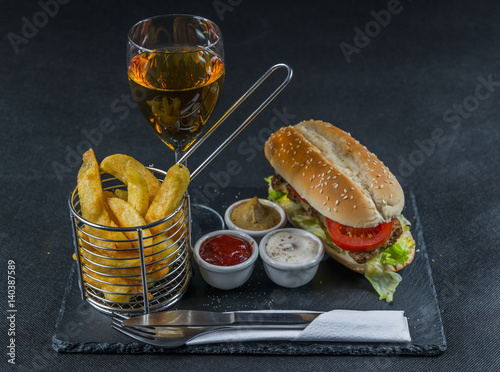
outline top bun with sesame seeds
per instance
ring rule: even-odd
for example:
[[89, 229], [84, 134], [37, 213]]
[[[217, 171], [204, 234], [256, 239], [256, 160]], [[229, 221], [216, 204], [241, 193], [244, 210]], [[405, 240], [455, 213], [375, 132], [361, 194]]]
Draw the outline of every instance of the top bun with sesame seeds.
[[284, 127], [271, 135], [265, 146], [265, 155], [273, 167], [309, 205], [325, 217], [344, 225], [363, 228], [376, 226], [390, 220], [401, 213], [404, 206], [404, 193], [396, 178], [382, 162], [348, 133], [328, 123], [322, 121], [308, 120], [293, 126]]

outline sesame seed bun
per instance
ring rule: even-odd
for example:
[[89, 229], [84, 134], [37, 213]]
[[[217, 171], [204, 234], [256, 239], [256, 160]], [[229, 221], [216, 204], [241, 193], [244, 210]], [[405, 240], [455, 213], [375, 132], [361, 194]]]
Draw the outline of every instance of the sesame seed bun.
[[265, 146], [265, 155], [275, 170], [315, 209], [324, 216], [345, 225], [356, 227], [372, 227], [390, 220], [401, 213], [404, 206], [404, 193], [396, 178], [382, 162], [349, 134], [331, 124], [320, 121], [308, 120], [293, 126], [284, 127], [271, 135]]

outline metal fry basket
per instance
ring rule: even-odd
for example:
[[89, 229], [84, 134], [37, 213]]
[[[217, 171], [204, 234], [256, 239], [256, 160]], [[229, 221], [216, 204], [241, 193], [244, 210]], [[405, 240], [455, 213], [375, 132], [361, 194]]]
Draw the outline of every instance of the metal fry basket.
[[[165, 218], [149, 225], [128, 228], [108, 227], [93, 223], [82, 218], [78, 189], [75, 187], [69, 198], [70, 215], [73, 231], [75, 253], [73, 257], [77, 262], [81, 297], [98, 310], [107, 313], [117, 312], [128, 313], [147, 313], [169, 307], [178, 301], [187, 289], [192, 273], [190, 222], [190, 201], [187, 191], [178, 209]], [[105, 192], [120, 189], [126, 189], [125, 185], [111, 175], [102, 174], [102, 187]], [[166, 172], [152, 168], [149, 168], [156, 177], [165, 178]], [[155, 234], [150, 233], [150, 228], [160, 226], [161, 230]]]

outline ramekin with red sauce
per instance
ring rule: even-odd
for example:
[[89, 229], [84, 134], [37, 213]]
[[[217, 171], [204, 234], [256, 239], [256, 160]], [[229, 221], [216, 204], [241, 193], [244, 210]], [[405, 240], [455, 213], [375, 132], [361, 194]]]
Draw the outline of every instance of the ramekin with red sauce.
[[244, 284], [250, 277], [255, 263], [259, 255], [259, 250], [258, 245], [254, 239], [247, 234], [238, 231], [226, 230], [220, 230], [207, 234], [198, 240], [194, 247], [194, 256], [203, 277], [207, 283], [217, 288], [227, 290], [236, 288]]

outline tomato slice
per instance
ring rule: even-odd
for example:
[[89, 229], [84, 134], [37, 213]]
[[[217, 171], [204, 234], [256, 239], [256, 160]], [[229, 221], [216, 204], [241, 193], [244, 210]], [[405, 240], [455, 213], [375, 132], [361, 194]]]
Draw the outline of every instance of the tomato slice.
[[293, 193], [304, 202], [304, 203], [309, 204], [306, 200], [302, 198], [296, 190], [290, 185], [289, 186], [290, 188]]
[[384, 244], [390, 236], [392, 231], [393, 222], [382, 223], [374, 227], [368, 228], [356, 228], [344, 225], [327, 218], [326, 219], [327, 229], [332, 240], [338, 247], [348, 251], [357, 252], [368, 251], [372, 251]]

